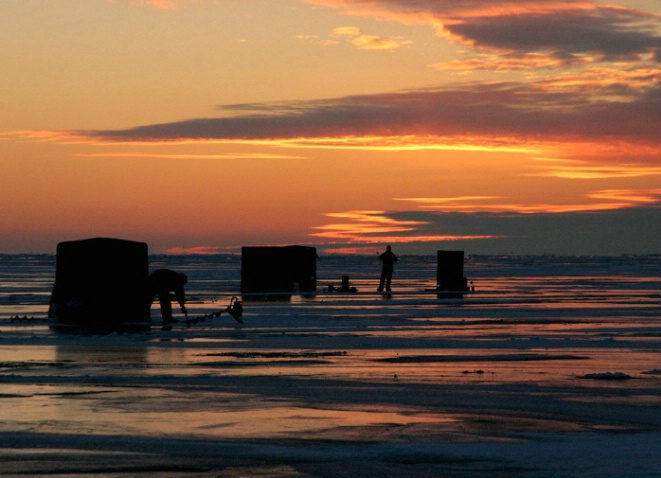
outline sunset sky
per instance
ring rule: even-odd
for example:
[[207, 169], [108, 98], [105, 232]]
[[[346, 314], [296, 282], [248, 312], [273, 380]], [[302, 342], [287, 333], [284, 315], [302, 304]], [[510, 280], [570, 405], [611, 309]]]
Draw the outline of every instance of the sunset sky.
[[391, 244], [395, 253], [432, 253], [440, 249], [461, 249], [469, 253], [587, 255], [661, 253], [661, 0], [0, 0], [0, 253], [54, 252], [57, 242], [92, 237], [116, 237], [148, 242], [151, 252], [237, 253], [243, 245], [313, 244], [321, 254], [337, 252], [373, 253]]

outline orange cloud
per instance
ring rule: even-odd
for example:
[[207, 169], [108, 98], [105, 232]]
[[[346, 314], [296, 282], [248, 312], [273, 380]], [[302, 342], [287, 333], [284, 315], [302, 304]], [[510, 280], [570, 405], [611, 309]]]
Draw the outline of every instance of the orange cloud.
[[367, 50], [395, 50], [407, 45], [413, 43], [400, 37], [383, 37], [362, 33], [360, 28], [349, 26], [335, 28], [331, 35], [338, 37], [338, 36], [349, 37], [349, 42], [360, 49]]
[[442, 204], [446, 204], [479, 201], [491, 200], [498, 199], [502, 198], [498, 196], [460, 196], [458, 197], [434, 198], [394, 198], [394, 200], [401, 201], [407, 201], [414, 202], [420, 204], [425, 204], [439, 206]]
[[550, 213], [586, 212], [591, 211], [603, 211], [624, 208], [629, 205], [622, 203], [578, 204], [543, 204], [545, 203], [531, 204], [501, 203], [492, 205], [486, 204], [464, 204], [448, 205], [444, 201], [440, 204], [434, 204], [432, 198], [412, 198], [410, 199], [399, 199], [414, 202], [422, 202], [425, 204], [421, 209], [443, 212], [454, 212], [471, 213], [482, 212], [505, 213], [531, 214]]
[[392, 239], [392, 242], [400, 242], [405, 239], [397, 235], [398, 241], [394, 241], [392, 233], [409, 233], [415, 231], [417, 226], [428, 224], [424, 221], [410, 220], [399, 220], [386, 216], [384, 211], [348, 211], [339, 213], [328, 213], [324, 216], [335, 218], [344, 219], [348, 222], [337, 223], [333, 223], [313, 228], [322, 232], [310, 234], [315, 237], [320, 237], [328, 239], [339, 239], [351, 241], [359, 241], [364, 242], [367, 237], [375, 236], [373, 242], [380, 242], [387, 238]]
[[[375, 135], [355, 136], [278, 138], [262, 139], [207, 138], [135, 139], [116, 137], [104, 137], [64, 130], [16, 130], [0, 133], [0, 140], [5, 139], [22, 140], [32, 142], [48, 142], [64, 144], [115, 145], [140, 145], [149, 146], [203, 144], [226, 144], [268, 146], [291, 148], [360, 149], [379, 151], [417, 151], [428, 150], [451, 151], [502, 152], [541, 154], [546, 149], [550, 149], [550, 144], [534, 143], [526, 139], [513, 136], [490, 137], [470, 136], [440, 136], [427, 134], [415, 135], [401, 135], [379, 136]], [[134, 152], [120, 153], [93, 153], [81, 155], [91, 157], [117, 156], [128, 157], [160, 157], [177, 158], [191, 157], [195, 155], [157, 154]], [[255, 156], [244, 152], [243, 157], [305, 159], [305, 156], [293, 155], [281, 155], [260, 153]], [[219, 159], [239, 158], [238, 155], [200, 155], [200, 157], [211, 159], [215, 157]]]
[[584, 65], [590, 63], [595, 60], [588, 57], [565, 56], [543, 53], [511, 53], [509, 54], [480, 54], [465, 60], [456, 60], [449, 62], [433, 64], [429, 65], [430, 68], [441, 71], [447, 71], [470, 72], [476, 70], [503, 71], [524, 70], [554, 69]]
[[588, 197], [596, 199], [601, 199], [621, 201], [634, 205], [647, 204], [661, 204], [661, 188], [657, 189], [646, 189], [642, 190], [624, 189], [612, 189], [595, 192], [588, 195]]
[[87, 135], [83, 135], [67, 130], [15, 130], [11, 131], [0, 132], [0, 140], [5, 140], [9, 139], [13, 140], [31, 142], [50, 142], [62, 144], [74, 144], [83, 143], [87, 144], [102, 143], [101, 141], [91, 138]]
[[364, 149], [378, 151], [420, 151], [424, 150], [494, 152], [529, 153], [540, 153], [548, 146], [540, 142], [536, 143], [512, 136], [500, 136], [496, 137], [459, 135], [453, 136], [440, 136], [427, 134], [409, 135], [398, 135], [382, 136], [376, 135], [325, 137], [303, 137], [291, 139], [272, 140], [270, 144], [292, 147], [346, 149]]
[[356, 27], [350, 26], [345, 26], [343, 27], [338, 27], [334, 29], [332, 33], [333, 35], [342, 36], [359, 36], [361, 33], [360, 29]]
[[384, 215], [386, 211], [373, 211], [366, 210], [362, 211], [351, 211], [336, 213], [328, 213], [324, 216], [343, 219], [374, 224], [403, 225], [410, 226], [424, 223], [417, 221], [399, 221]]
[[641, 190], [625, 189], [611, 189], [586, 194], [587, 199], [599, 201], [576, 204], [550, 204], [546, 203], [528, 204], [504, 202], [501, 197], [491, 196], [468, 196], [437, 198], [394, 198], [394, 200], [410, 202], [418, 205], [420, 209], [431, 211], [446, 212], [476, 213], [481, 212], [529, 214], [558, 213], [572, 213], [616, 210], [652, 204], [661, 204], [661, 189], [645, 189]]
[[312, 236], [329, 240], [350, 243], [373, 244], [382, 244], [386, 243], [395, 244], [404, 244], [430, 242], [440, 242], [451, 241], [453, 242], [467, 240], [482, 240], [499, 238], [503, 236], [483, 235], [420, 235], [412, 234], [404, 236], [394, 235], [385, 235], [373, 236], [349, 233], [342, 230], [337, 230], [333, 232], [309, 234]]
[[80, 157], [99, 158], [107, 157], [114, 158], [134, 158], [157, 159], [216, 159], [220, 160], [235, 159], [306, 159], [301, 156], [270, 154], [262, 153], [243, 153], [221, 154], [185, 154], [163, 153], [129, 152], [113, 152], [109, 153], [99, 153], [75, 154]]
[[655, 89], [661, 86], [661, 68], [634, 65], [624, 69], [601, 67], [594, 67], [578, 72], [566, 72], [562, 74], [537, 81], [530, 86], [539, 91], [544, 91], [552, 93], [582, 93], [590, 95], [595, 99], [604, 98], [621, 101], [631, 101], [631, 93]]
[[538, 161], [547, 161], [547, 164], [542, 165], [543, 171], [535, 173], [526, 173], [525, 176], [555, 177], [565, 179], [597, 179], [620, 178], [629, 178], [661, 175], [661, 167], [626, 163], [589, 165], [586, 161], [570, 160], [555, 160], [538, 158]]
[[402, 47], [403, 46], [410, 45], [412, 42], [408, 40], [404, 40], [399, 37], [391, 37], [385, 38], [373, 35], [360, 34], [361, 35], [351, 40], [351, 43], [360, 49], [371, 50], [394, 50]]
[[482, 235], [429, 234], [425, 232], [418, 232], [417, 227], [427, 225], [427, 221], [407, 220], [401, 220], [386, 216], [383, 211], [349, 211], [347, 212], [325, 214], [329, 217], [349, 219], [349, 222], [341, 223], [334, 223], [316, 227], [314, 229], [323, 231], [310, 234], [310, 236], [332, 241], [339, 241], [343, 243], [357, 243], [370, 244], [450, 241], [488, 239], [493, 239], [497, 236]]

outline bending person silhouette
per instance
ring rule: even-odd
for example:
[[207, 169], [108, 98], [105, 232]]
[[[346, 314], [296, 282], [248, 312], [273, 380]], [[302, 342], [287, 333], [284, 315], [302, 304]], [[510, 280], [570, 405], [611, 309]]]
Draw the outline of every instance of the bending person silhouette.
[[398, 260], [396, 255], [392, 252], [390, 244], [388, 245], [385, 252], [379, 255], [379, 257], [382, 262], [382, 271], [379, 286], [377, 290], [379, 292], [384, 292], [384, 287], [387, 292], [391, 291], [391, 282], [392, 276], [394, 269], [394, 263]]
[[147, 284], [149, 301], [149, 308], [157, 295], [158, 296], [161, 312], [162, 319], [164, 323], [173, 322], [175, 321], [172, 316], [172, 309], [170, 293], [173, 292], [183, 314], [187, 315], [187, 310], [185, 306], [186, 299], [185, 295], [184, 286], [188, 281], [186, 275], [167, 269], [159, 269], [150, 274]]

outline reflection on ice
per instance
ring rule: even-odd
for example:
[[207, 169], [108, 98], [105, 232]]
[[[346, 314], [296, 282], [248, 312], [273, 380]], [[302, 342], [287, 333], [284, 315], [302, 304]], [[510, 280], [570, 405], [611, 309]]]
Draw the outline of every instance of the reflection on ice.
[[147, 355], [148, 351], [146, 347], [134, 344], [128, 346], [112, 345], [108, 346], [73, 344], [64, 344], [56, 346], [56, 360], [61, 363], [77, 363], [92, 364], [97, 363], [120, 364], [138, 364], [147, 362]]
[[60, 433], [149, 436], [156, 437], [170, 436], [193, 438], [294, 438], [306, 434], [331, 435], [335, 429], [349, 427], [356, 429], [362, 427], [393, 427], [424, 423], [447, 424], [458, 422], [458, 418], [441, 414], [402, 409], [381, 409], [374, 407], [359, 409], [308, 408], [296, 404], [257, 398], [249, 395], [149, 389], [141, 387], [89, 387], [68, 385], [64, 386], [34, 386], [8, 387], [3, 394], [3, 406], [0, 410], [0, 433], [31, 428], [42, 433]]
[[[531, 445], [529, 468], [514, 466], [523, 459], [519, 449], [499, 449], [494, 472], [502, 471], [504, 462], [521, 469], [546, 470], [541, 462], [548, 447], [557, 445], [558, 463], [593, 456], [592, 441], [584, 441], [587, 433], [628, 431], [600, 438], [603, 443], [632, 439], [623, 453], [629, 464], [632, 455], [641, 459], [646, 470], [659, 468], [641, 453], [654, 447], [633, 447], [651, 441], [661, 434], [661, 276], [658, 261], [627, 258], [574, 261], [549, 258], [468, 258], [466, 275], [475, 280], [477, 290], [463, 299], [439, 299], [423, 290], [433, 285], [433, 267], [402, 257], [389, 298], [359, 292], [353, 295], [321, 294], [289, 301], [247, 303], [243, 324], [221, 318], [162, 331], [160, 322], [144, 333], [105, 336], [55, 334], [44, 324], [12, 324], [7, 319], [7, 310], [38, 316], [43, 305], [33, 302], [19, 304], [0, 301], [0, 459], [18, 469], [52, 474], [57, 466], [34, 459], [13, 458], [38, 443], [54, 448], [90, 449], [90, 457], [76, 458], [69, 452], [68, 473], [102, 470], [99, 474], [120, 466], [110, 457], [100, 465], [94, 451], [123, 451], [123, 463], [134, 463], [137, 448], [151, 457], [147, 470], [179, 470], [182, 463], [197, 473], [198, 456], [204, 456], [211, 471], [245, 453], [248, 461], [267, 454], [267, 464], [310, 464], [323, 452], [325, 461], [358, 454], [357, 446], [405, 446], [389, 458], [394, 463], [474, 463], [465, 459], [466, 453], [483, 466], [495, 443]], [[197, 259], [187, 267], [184, 259], [160, 257], [158, 265], [187, 271], [192, 299], [189, 312], [194, 317], [218, 309], [238, 288], [237, 263], [220, 259]], [[352, 283], [366, 292], [377, 285], [370, 263], [320, 258], [320, 282], [351, 274]], [[465, 443], [476, 446], [464, 453], [455, 447]], [[363, 451], [365, 460], [374, 460], [374, 453]]]

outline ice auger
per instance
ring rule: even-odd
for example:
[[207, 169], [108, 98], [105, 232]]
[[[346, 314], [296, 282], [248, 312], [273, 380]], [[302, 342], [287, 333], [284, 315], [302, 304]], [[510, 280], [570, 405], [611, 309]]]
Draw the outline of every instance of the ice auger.
[[243, 313], [243, 302], [239, 300], [236, 296], [233, 296], [230, 301], [230, 304], [225, 309], [200, 316], [191, 319], [186, 316], [186, 322], [187, 326], [208, 320], [210, 320], [215, 317], [220, 317], [221, 314], [226, 312], [230, 314], [238, 323], [243, 323], [242, 317]]

